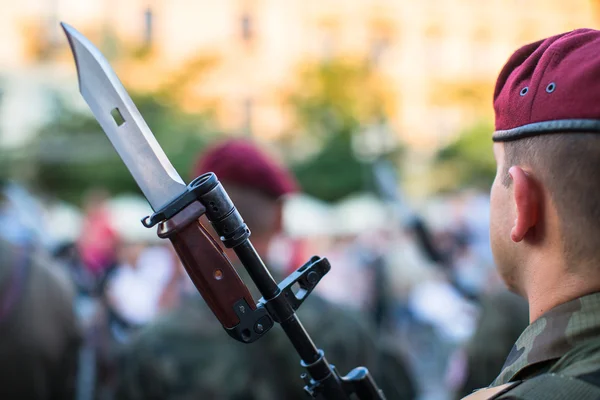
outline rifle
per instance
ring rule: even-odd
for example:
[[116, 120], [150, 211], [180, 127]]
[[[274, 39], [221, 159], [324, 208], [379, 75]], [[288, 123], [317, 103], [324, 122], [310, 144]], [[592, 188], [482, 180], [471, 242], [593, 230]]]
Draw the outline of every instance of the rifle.
[[[323, 351], [317, 348], [295, 313], [331, 267], [327, 259], [315, 256], [280, 283], [276, 283], [250, 241], [250, 231], [215, 174], [209, 172], [198, 177], [186, 185], [170, 162], [125, 89], [101, 52], [86, 38], [71, 26], [61, 23], [69, 42], [76, 64], [80, 91], [97, 120], [155, 212], [141, 220], [147, 229], [158, 225], [157, 234], [161, 238], [170, 240], [192, 281], [229, 336], [243, 343], [251, 343], [263, 337], [278, 322], [300, 356], [301, 364], [306, 370], [301, 376], [305, 383], [305, 392], [314, 398], [329, 400], [346, 400], [354, 397], [363, 400], [386, 399], [366, 367], [357, 367], [343, 377], [327, 360]], [[207, 217], [225, 247], [232, 248], [263, 297], [256, 303], [220, 246], [210, 235], [198, 219], [203, 215]], [[296, 283], [301, 289], [296, 293], [291, 289]]]

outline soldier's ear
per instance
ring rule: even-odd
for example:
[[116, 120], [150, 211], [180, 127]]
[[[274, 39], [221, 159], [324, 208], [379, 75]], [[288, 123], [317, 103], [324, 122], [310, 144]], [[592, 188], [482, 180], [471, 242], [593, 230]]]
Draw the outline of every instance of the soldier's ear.
[[508, 171], [513, 183], [512, 187], [514, 204], [516, 208], [516, 217], [511, 232], [511, 239], [515, 242], [521, 242], [538, 222], [540, 202], [539, 189], [536, 184], [520, 166], [513, 166]]

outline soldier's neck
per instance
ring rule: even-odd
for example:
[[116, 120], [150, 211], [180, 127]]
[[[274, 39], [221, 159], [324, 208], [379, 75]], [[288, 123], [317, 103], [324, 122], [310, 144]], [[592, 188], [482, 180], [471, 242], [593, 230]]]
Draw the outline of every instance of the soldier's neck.
[[536, 266], [528, 273], [525, 282], [528, 282], [525, 292], [529, 305], [530, 323], [535, 321], [548, 311], [559, 305], [575, 299], [582, 296], [600, 291], [600, 283], [597, 277], [582, 274], [580, 269], [575, 269], [563, 266], [558, 262], [547, 261]]

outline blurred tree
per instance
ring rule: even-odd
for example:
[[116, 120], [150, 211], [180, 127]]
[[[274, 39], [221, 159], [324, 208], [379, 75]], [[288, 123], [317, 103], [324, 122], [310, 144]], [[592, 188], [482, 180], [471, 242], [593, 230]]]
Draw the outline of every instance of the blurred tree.
[[[58, 96], [55, 100], [54, 118], [42, 128], [31, 146], [32, 152], [28, 158], [37, 163], [36, 186], [47, 192], [53, 193], [62, 198], [77, 203], [85, 191], [93, 187], [100, 186], [107, 188], [111, 193], [128, 192], [140, 193], [135, 183], [95, 119], [89, 112], [84, 113], [68, 108]], [[175, 102], [161, 91], [160, 93], [132, 93], [133, 100], [174, 166], [186, 181], [193, 162], [199, 152], [212, 137], [209, 118], [202, 114], [191, 114], [180, 111]]]
[[299, 80], [298, 90], [289, 97], [294, 112], [297, 128], [324, 139], [342, 133], [348, 134], [356, 131], [363, 125], [376, 122], [386, 116], [394, 105], [385, 80], [371, 64], [360, 60], [353, 60], [346, 58], [336, 58], [321, 63], [304, 65], [301, 69]]
[[307, 161], [293, 166], [292, 168], [303, 189], [307, 194], [312, 195], [326, 201], [336, 201], [354, 192], [364, 190], [365, 186], [364, 180], [368, 166], [358, 160], [353, 152], [350, 136], [348, 132], [340, 132], [330, 137], [318, 153]]
[[457, 140], [439, 151], [436, 156], [434, 167], [435, 180], [438, 184], [437, 190], [448, 190], [472, 187], [488, 190], [495, 176], [496, 167], [491, 144], [491, 135], [494, 126], [488, 121], [482, 121], [467, 129], [460, 135]]
[[[324, 200], [335, 201], [352, 193], [365, 189], [365, 179], [369, 166], [360, 161], [353, 150], [352, 140], [370, 125], [379, 124], [385, 120], [394, 104], [385, 81], [373, 66], [363, 61], [339, 58], [316, 64], [305, 65], [301, 70], [298, 90], [289, 96], [289, 103], [296, 123], [294, 132], [303, 132], [300, 136], [293, 134], [284, 136], [283, 147], [287, 146], [288, 160], [292, 160], [292, 168], [305, 192]], [[300, 140], [313, 144], [317, 150], [310, 157], [298, 161]]]
[[479, 79], [472, 77], [468, 80], [457, 80], [449, 81], [446, 79], [434, 79], [431, 83], [431, 88], [428, 94], [429, 102], [433, 105], [444, 107], [454, 107], [458, 106], [467, 113], [467, 117], [487, 117], [491, 116], [493, 111], [489, 106], [489, 101], [492, 97], [494, 88], [494, 82], [487, 79]]

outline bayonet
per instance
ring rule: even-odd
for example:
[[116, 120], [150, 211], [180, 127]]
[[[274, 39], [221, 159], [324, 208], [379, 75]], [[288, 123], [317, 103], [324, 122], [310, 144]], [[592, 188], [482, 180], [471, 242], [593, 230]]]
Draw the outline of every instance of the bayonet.
[[[171, 241], [188, 274], [204, 299], [231, 337], [248, 344], [263, 336], [273, 325], [274, 321], [279, 323], [297, 351], [308, 374], [303, 374], [306, 392], [314, 397], [323, 399], [348, 400], [354, 395], [363, 400], [386, 399], [365, 367], [357, 367], [343, 378], [328, 362], [322, 350], [317, 349], [295, 313], [330, 268], [329, 262], [325, 258], [314, 257], [277, 285], [249, 240], [250, 231], [214, 173], [206, 173], [186, 185], [172, 166], [121, 83], [107, 61], [93, 44], [73, 28], [63, 23], [76, 62], [80, 91], [102, 128], [121, 157], [156, 213], [142, 221], [147, 228], [158, 223], [158, 236]], [[213, 240], [197, 219], [204, 215], [209, 220], [225, 246], [232, 248], [263, 296], [257, 305], [217, 242]], [[302, 289], [294, 292], [295, 284]]]
[[186, 191], [186, 185], [172, 165], [117, 76], [101, 52], [84, 36], [68, 24], [61, 23], [69, 41], [75, 60], [78, 74], [80, 91], [92, 112], [150, 204], [152, 209], [156, 211]]
[[[169, 223], [159, 226], [160, 236], [171, 240], [191, 279], [213, 312], [231, 336], [241, 341], [249, 342], [257, 339], [260, 334], [242, 335], [253, 318], [257, 319], [266, 314], [265, 310], [256, 310], [256, 305], [250, 293], [219, 246], [214, 241], [206, 230], [197, 220], [205, 211], [205, 207], [196, 201], [191, 192], [172, 165], [117, 76], [101, 52], [84, 36], [68, 24], [61, 23], [70, 44], [76, 64], [80, 91], [92, 112], [153, 209], [155, 214], [169, 219]], [[241, 319], [238, 311], [240, 306], [248, 310]], [[180, 208], [173, 210], [172, 203], [178, 199]], [[273, 325], [265, 323], [263, 333]], [[145, 226], [151, 226], [160, 221], [151, 221]]]

